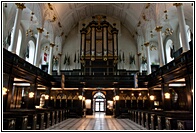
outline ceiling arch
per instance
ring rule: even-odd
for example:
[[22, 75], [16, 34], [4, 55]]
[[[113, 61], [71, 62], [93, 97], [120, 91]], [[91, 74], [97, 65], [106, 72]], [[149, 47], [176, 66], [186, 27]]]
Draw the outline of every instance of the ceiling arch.
[[[162, 3], [143, 3], [139, 2], [121, 3], [101, 2], [93, 3], [88, 2], [84, 3], [83, 2], [73, 3], [64, 2], [60, 3], [54, 3], [26, 3], [25, 6], [29, 9], [24, 9], [23, 12], [22, 24], [26, 31], [29, 20], [29, 16], [32, 8], [31, 6], [34, 5], [36, 12], [34, 16], [35, 20], [34, 26], [35, 26], [33, 31], [37, 34], [36, 28], [44, 26], [44, 22], [48, 20], [52, 20], [54, 15], [56, 15], [56, 21], [52, 23], [52, 27], [48, 28], [42, 27], [51, 33], [53, 32], [54, 36], [64, 35], [63, 40], [69, 34], [73, 27], [74, 27], [81, 21], [91, 17], [95, 15], [104, 15], [115, 19], [119, 21], [126, 28], [127, 28], [133, 38], [137, 41], [137, 37], [136, 36], [140, 35], [144, 37], [147, 31], [151, 31], [152, 30], [154, 34], [154, 38], [146, 41], [156, 41], [152, 39], [156, 38], [156, 31], [154, 30], [156, 26], [159, 26], [156, 19], [158, 19], [160, 25], [164, 27], [165, 24], [164, 19], [164, 11], [167, 7], [168, 12], [168, 16], [170, 23], [174, 29], [177, 27], [178, 21], [177, 11], [175, 6], [171, 2], [166, 4]], [[16, 7], [14, 3], [8, 3], [7, 8], [3, 9], [7, 19], [7, 30], [13, 27], [14, 20], [16, 12]], [[193, 28], [192, 24], [193, 20], [193, 4], [186, 2], [188, 3], [183, 3], [184, 13], [186, 17], [185, 19], [187, 23], [190, 27], [193, 32]], [[45, 17], [46, 9], [50, 12], [49, 16]], [[144, 16], [151, 21], [146, 21], [143, 19], [143, 14]], [[138, 27], [138, 23], [141, 21], [140, 27]], [[43, 32], [45, 37], [47, 32]], [[149, 27], [151, 29], [145, 29]], [[51, 30], [56, 30], [52, 32]], [[26, 13], [26, 18], [25, 16]]]
[[[95, 15], [105, 15], [119, 20], [127, 29], [132, 30], [134, 29], [135, 25], [137, 25], [139, 16], [140, 16], [142, 10], [145, 5], [145, 3], [138, 4], [138, 3], [129, 4], [125, 3], [124, 4], [118, 3], [73, 3], [63, 3], [65, 4], [57, 3], [53, 3], [52, 6], [54, 6], [56, 11], [58, 15], [61, 19], [61, 22], [63, 26], [64, 31], [71, 29], [69, 28], [75, 26], [78, 22], [79, 21], [83, 20], [89, 17], [91, 17]], [[69, 33], [69, 31], [68, 31], [64, 33]]]

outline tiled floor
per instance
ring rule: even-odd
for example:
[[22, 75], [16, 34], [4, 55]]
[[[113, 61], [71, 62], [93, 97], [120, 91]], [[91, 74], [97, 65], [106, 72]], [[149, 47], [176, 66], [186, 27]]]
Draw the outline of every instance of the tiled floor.
[[50, 127], [44, 130], [146, 130], [146, 128], [145, 128], [140, 125], [139, 125], [128, 119], [119, 119], [113, 118], [110, 116], [105, 116], [104, 113], [97, 113], [94, 115], [90, 116], [86, 116], [86, 118], [70, 118]]

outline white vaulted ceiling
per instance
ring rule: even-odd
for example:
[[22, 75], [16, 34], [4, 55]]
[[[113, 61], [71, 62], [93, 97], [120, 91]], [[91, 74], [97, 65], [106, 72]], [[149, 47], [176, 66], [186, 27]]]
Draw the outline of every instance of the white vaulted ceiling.
[[[95, 3], [89, 2], [85, 2], [87, 3], [81, 2], [78, 3], [74, 2], [63, 2], [59, 3], [55, 2], [50, 3], [52, 10], [49, 7], [48, 3], [39, 3], [25, 3], [26, 8], [23, 10], [21, 24], [25, 32], [27, 29], [29, 24], [29, 20], [31, 15], [30, 13], [31, 11], [35, 12], [33, 19], [33, 28], [34, 34], [38, 34], [36, 28], [41, 27], [45, 28], [44, 33], [44, 37], [48, 31], [50, 34], [55, 31], [54, 36], [60, 36], [63, 32], [65, 37], [68, 36], [69, 32], [80, 22], [86, 19], [90, 18], [95, 15], [104, 15], [111, 18], [118, 20], [124, 27], [126, 27], [132, 36], [135, 36], [136, 41], [137, 32], [144, 37], [144, 34], [150, 34], [149, 32], [152, 30], [155, 37], [147, 41], [156, 41], [156, 34], [155, 27], [160, 25], [164, 27], [165, 23], [164, 10], [167, 9], [168, 11], [168, 20], [175, 31], [178, 24], [178, 19], [176, 7], [172, 3], [149, 3], [135, 2], [118, 3], [94, 2]], [[15, 3], [8, 3], [6, 8], [3, 8], [3, 17], [7, 20], [4, 23], [4, 27], [8, 29], [5, 30], [9, 31], [13, 26], [16, 12], [16, 8]], [[192, 30], [193, 16], [193, 5], [190, 3], [183, 3], [184, 12], [185, 16], [186, 23], [189, 25]], [[54, 14], [57, 18], [56, 22], [47, 23], [51, 21]], [[147, 21], [143, 19], [143, 14], [147, 19]], [[62, 27], [58, 26], [58, 22], [60, 22]], [[137, 26], [140, 21], [141, 23], [140, 27]], [[157, 22], [155, 25], [155, 21]]]
[[127, 3], [81, 3], [52, 3], [52, 6], [54, 6], [57, 13], [65, 30], [70, 28], [77, 24], [80, 21], [93, 16], [94, 15], [104, 15], [120, 20], [120, 21], [126, 28], [130, 30], [134, 30], [134, 28], [137, 24], [141, 13], [146, 3], [131, 3], [133, 4]]

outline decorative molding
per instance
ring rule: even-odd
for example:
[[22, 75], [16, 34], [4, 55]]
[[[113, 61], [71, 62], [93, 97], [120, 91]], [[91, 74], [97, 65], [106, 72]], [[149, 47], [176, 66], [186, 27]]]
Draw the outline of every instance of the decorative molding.
[[52, 5], [49, 3], [48, 2], [48, 6], [50, 10], [53, 10]]
[[44, 31], [43, 28], [37, 28], [38, 32], [41, 33]]
[[54, 43], [50, 43], [50, 46], [53, 47], [56, 45]]
[[140, 53], [136, 54], [139, 56], [142, 54]]
[[180, 3], [175, 3], [172, 5], [177, 7], [178, 6], [182, 6], [184, 4]]
[[147, 42], [143, 44], [146, 46], [146, 47], [150, 45], [150, 44], [151, 43]]
[[162, 26], [156, 26], [155, 30], [158, 32], [160, 32], [162, 28]]
[[18, 7], [17, 8], [22, 10], [27, 7], [23, 5], [25, 4], [23, 3], [16, 3], [14, 4]]
[[145, 7], [147, 10], [150, 6], [150, 3], [147, 3]]

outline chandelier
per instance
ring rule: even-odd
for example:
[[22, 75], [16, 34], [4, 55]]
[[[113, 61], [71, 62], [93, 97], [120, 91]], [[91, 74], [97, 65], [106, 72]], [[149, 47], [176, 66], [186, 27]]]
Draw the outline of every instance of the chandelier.
[[30, 23], [28, 28], [26, 32], [26, 36], [28, 36], [30, 34], [32, 37], [33, 35], [33, 30], [31, 29], [31, 25], [33, 20], [33, 16], [34, 14], [35, 13], [31, 12]]
[[166, 25], [165, 26], [166, 28], [164, 32], [164, 35], [168, 36], [173, 34], [173, 29], [169, 22], [167, 11], [167, 10], [164, 11], [165, 15], [165, 19]]
[[34, 9], [34, 3], [33, 5], [33, 11], [29, 14], [31, 14], [30, 19], [28, 26], [28, 29], [26, 31], [26, 36], [30, 35], [33, 36], [33, 29], [32, 31], [31, 26], [33, 25], [33, 21], [34, 11], [33, 13]]

